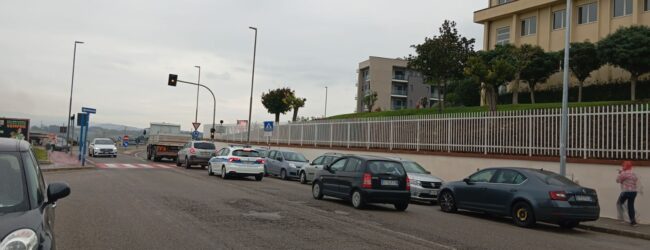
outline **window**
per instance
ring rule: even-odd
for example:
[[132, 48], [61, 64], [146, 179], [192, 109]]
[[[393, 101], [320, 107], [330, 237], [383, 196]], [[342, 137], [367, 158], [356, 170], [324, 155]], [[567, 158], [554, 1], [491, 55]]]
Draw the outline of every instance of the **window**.
[[276, 151], [271, 151], [268, 155], [267, 159], [268, 158], [276, 160], [275, 159]]
[[557, 11], [553, 12], [553, 28], [554, 30], [566, 28], [566, 10], [559, 10], [561, 11]]
[[561, 175], [557, 174], [556, 173], [544, 170], [532, 170], [534, 171], [530, 171], [541, 180], [548, 184], [548, 185], [563, 186], [573, 186], [577, 185], [576, 183], [569, 179]]
[[520, 184], [526, 179], [524, 176], [517, 172], [512, 170], [500, 170], [495, 179], [494, 183], [509, 184]]
[[492, 178], [496, 171], [496, 169], [490, 169], [488, 170], [484, 170], [473, 175], [469, 177], [469, 178], [471, 182], [484, 183], [489, 182]]
[[[510, 33], [510, 27], [501, 27], [503, 28], [498, 28], [496, 31], [496, 45], [504, 45], [509, 43]], [[431, 90], [434, 91], [434, 89]]]
[[308, 162], [308, 160], [301, 154], [293, 152], [283, 152], [282, 155], [284, 155], [285, 160], [289, 161], [298, 162]]
[[422, 174], [428, 174], [428, 173], [422, 166], [415, 162], [407, 161], [403, 162], [402, 163], [402, 164], [405, 169], [407, 173]]
[[613, 0], [613, 16], [616, 17], [631, 15], [633, 10], [633, 4], [632, 0]]
[[344, 168], [347, 162], [347, 159], [342, 159], [335, 162], [331, 165], [330, 170], [335, 171], [342, 171]]
[[0, 214], [9, 213], [17, 211], [23, 211], [28, 209], [29, 205], [25, 188], [23, 173], [20, 165], [20, 161], [18, 153], [10, 153], [0, 152]]
[[498, 0], [498, 3], [499, 5], [509, 3], [507, 2], [511, 2], [511, 0]]
[[329, 156], [325, 158], [323, 162], [323, 165], [332, 163], [334, 161], [340, 157], [330, 156]]
[[312, 164], [315, 165], [323, 165], [323, 160], [326, 158], [323, 156], [321, 156], [312, 161]]
[[215, 145], [213, 143], [195, 142], [194, 145], [195, 148], [197, 149], [212, 150], [216, 149]]
[[360, 169], [359, 168], [361, 164], [361, 160], [354, 158], [349, 158], [344, 171], [347, 172], [355, 172]]
[[650, 11], [650, 0], [645, 0], [644, 3], [645, 3], [644, 6], [644, 11]]
[[29, 187], [29, 194], [32, 204], [39, 206], [45, 201], [45, 194], [46, 190], [44, 182], [40, 171], [35, 159], [31, 151], [27, 153], [22, 153], [24, 166], [26, 175], [27, 183]]
[[578, 24], [582, 24], [596, 22], [598, 14], [597, 15], [598, 9], [597, 4], [596, 2], [584, 5], [578, 7]]
[[536, 17], [528, 17], [530, 18], [523, 19], [521, 22], [521, 36], [525, 36], [535, 34], [536, 32]]
[[237, 150], [233, 151], [233, 156], [242, 157], [260, 157], [260, 156], [259, 152], [252, 150]]
[[381, 175], [389, 175], [402, 176], [406, 173], [401, 163], [394, 162], [388, 161], [371, 161], [369, 162], [368, 163], [368, 169], [371, 173]]

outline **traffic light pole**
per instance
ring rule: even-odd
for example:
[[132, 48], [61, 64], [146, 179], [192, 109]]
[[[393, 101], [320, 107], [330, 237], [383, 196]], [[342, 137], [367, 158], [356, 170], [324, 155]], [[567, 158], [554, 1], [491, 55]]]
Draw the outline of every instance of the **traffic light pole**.
[[[199, 83], [187, 82], [188, 81], [177, 80], [177, 82], [184, 83], [192, 85], [194, 85], [202, 87], [208, 90], [212, 96], [213, 98], [213, 120], [211, 133], [213, 131], [215, 131], [215, 124], [216, 106], [216, 99], [214, 94], [211, 89], [204, 85]], [[214, 136], [211, 136], [211, 138], [214, 142]]]

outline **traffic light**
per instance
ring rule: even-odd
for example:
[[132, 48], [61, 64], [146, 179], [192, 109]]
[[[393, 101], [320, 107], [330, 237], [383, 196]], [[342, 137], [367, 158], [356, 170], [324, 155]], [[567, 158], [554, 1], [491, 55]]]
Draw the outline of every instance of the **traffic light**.
[[146, 135], [146, 130], [143, 130], [143, 135]]
[[220, 120], [220, 124], [223, 125], [224, 121], [222, 120]]
[[174, 86], [174, 88], [177, 84], [177, 80], [178, 76], [174, 74], [169, 74], [168, 83], [169, 86]]
[[215, 128], [211, 128], [210, 131], [210, 138], [213, 139], [215, 138], [215, 134], [216, 130]]
[[70, 118], [71, 121], [74, 121], [75, 119], [75, 114], [73, 114]]

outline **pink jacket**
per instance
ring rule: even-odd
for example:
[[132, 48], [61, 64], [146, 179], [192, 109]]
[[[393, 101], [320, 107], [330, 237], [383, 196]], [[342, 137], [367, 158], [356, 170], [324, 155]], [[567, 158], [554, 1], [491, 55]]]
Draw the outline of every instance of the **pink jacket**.
[[620, 183], [622, 191], [625, 192], [636, 192], [638, 191], [637, 186], [638, 179], [636, 175], [636, 174], [631, 171], [622, 171], [618, 176], [616, 182]]

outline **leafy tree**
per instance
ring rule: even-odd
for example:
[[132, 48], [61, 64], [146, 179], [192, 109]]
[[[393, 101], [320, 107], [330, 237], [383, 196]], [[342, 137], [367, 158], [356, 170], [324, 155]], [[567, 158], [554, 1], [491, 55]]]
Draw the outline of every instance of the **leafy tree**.
[[583, 42], [579, 43], [571, 43], [570, 52], [570, 56], [569, 58], [570, 62], [569, 67], [574, 76], [578, 79], [579, 83], [578, 92], [578, 102], [581, 102], [583, 98], [583, 88], [584, 82], [590, 75], [593, 71], [597, 70], [601, 67], [603, 63], [599, 60], [598, 55], [597, 49], [595, 44], [588, 42]]
[[646, 73], [650, 72], [650, 41], [650, 28], [646, 26], [630, 26], [618, 30], [597, 43], [598, 55], [602, 62], [613, 65], [628, 71], [631, 75], [631, 82], [630, 95], [633, 102], [636, 98], [636, 85], [640, 76]]
[[[462, 77], [465, 66], [468, 58], [474, 54], [474, 47], [475, 39], [469, 39], [458, 34], [455, 21], [445, 20], [439, 30], [440, 34], [431, 38], [426, 37], [424, 43], [417, 45], [412, 45], [416, 52], [417, 56], [409, 55], [408, 60], [408, 66], [422, 73], [429, 84], [437, 84], [439, 90], [438, 95], [438, 99], [445, 100], [445, 94], [448, 81]], [[444, 109], [444, 102], [441, 102], [439, 106], [440, 110]]]
[[557, 58], [556, 53], [552, 52], [548, 53], [544, 52], [540, 47], [535, 46], [529, 51], [531, 56], [530, 58], [530, 62], [527, 67], [523, 68], [521, 72], [521, 79], [527, 82], [530, 90], [531, 103], [535, 103], [535, 87], [538, 83], [542, 83], [546, 81], [550, 76], [559, 70]]
[[293, 110], [293, 114], [292, 121], [295, 122], [297, 121], [298, 117], [298, 110], [303, 107], [305, 106], [306, 98], [302, 98], [296, 97], [292, 95], [292, 96], [289, 97], [287, 102], [288, 102]]
[[535, 53], [539, 51], [540, 47], [527, 44], [524, 44], [519, 47], [514, 47], [516, 46], [509, 44], [498, 46], [494, 49], [499, 56], [506, 61], [510, 63], [513, 67], [515, 71], [514, 76], [512, 83], [512, 104], [518, 104], [519, 100], [518, 96], [520, 87], [520, 82], [522, 78], [521, 74], [524, 68], [528, 67], [531, 63]]
[[485, 94], [490, 111], [496, 111], [496, 107], [498, 99], [497, 90], [498, 86], [512, 80], [515, 74], [515, 68], [508, 59], [506, 55], [501, 54], [502, 50], [493, 50], [489, 51], [480, 51], [476, 56], [470, 57], [467, 63], [467, 66], [464, 71], [464, 74], [474, 79], [475, 83], [480, 84], [485, 92]]
[[371, 94], [367, 95], [363, 98], [363, 102], [366, 106], [368, 110], [368, 112], [372, 112], [374, 106], [378, 98], [377, 92], [375, 91], [374, 90]]
[[275, 121], [277, 124], [280, 120], [280, 114], [284, 114], [289, 111], [292, 107], [288, 101], [293, 98], [294, 94], [293, 90], [286, 88], [278, 88], [280, 89], [271, 90], [267, 93], [262, 93], [262, 103], [270, 114], [275, 114]]
[[480, 106], [480, 100], [481, 86], [471, 78], [463, 78], [465, 79], [456, 80], [450, 87], [449, 92], [447, 95], [447, 102], [455, 106]]

